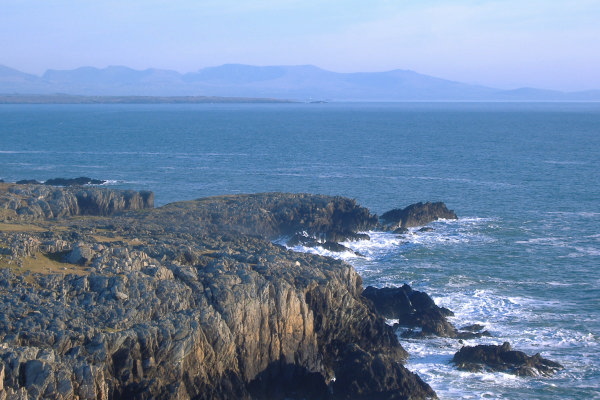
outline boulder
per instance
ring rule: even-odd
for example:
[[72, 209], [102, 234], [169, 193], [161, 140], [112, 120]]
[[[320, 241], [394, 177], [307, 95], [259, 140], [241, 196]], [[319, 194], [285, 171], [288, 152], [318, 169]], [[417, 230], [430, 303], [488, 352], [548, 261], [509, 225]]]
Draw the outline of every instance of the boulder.
[[77, 243], [70, 252], [65, 255], [64, 261], [71, 264], [88, 265], [91, 261], [95, 254], [91, 247], [83, 243]]
[[419, 202], [408, 206], [403, 209], [397, 209], [391, 210], [381, 215], [380, 219], [382, 227], [387, 230], [393, 231], [399, 228], [405, 228], [423, 226], [439, 219], [459, 219], [454, 211], [448, 209], [446, 205], [442, 202], [426, 203]]
[[507, 341], [501, 345], [490, 345], [464, 346], [454, 355], [452, 361], [458, 369], [473, 372], [491, 371], [508, 373], [520, 376], [528, 376], [532, 377], [549, 376], [564, 368], [558, 363], [545, 359], [538, 353], [533, 356], [529, 356], [523, 352], [513, 350]]

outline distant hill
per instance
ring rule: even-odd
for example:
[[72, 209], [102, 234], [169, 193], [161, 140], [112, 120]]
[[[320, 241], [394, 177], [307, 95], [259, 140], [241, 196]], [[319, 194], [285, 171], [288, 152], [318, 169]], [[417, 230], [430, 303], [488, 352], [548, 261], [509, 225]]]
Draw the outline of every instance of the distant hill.
[[457, 82], [429, 76], [406, 70], [397, 70], [382, 72], [338, 73], [324, 70], [314, 66], [254, 66], [235, 64], [227, 64], [222, 66], [206, 68], [191, 73], [181, 74], [175, 71], [155, 69], [137, 70], [121, 66], [113, 66], [105, 68], [83, 67], [72, 70], [48, 70], [41, 76], [31, 75], [0, 65], [0, 94], [36, 94], [41, 95], [58, 94], [89, 96], [147, 96], [170, 97], [178, 96], [274, 98], [302, 101], [529, 101], [600, 101], [600, 90], [573, 93], [527, 88], [508, 91]]

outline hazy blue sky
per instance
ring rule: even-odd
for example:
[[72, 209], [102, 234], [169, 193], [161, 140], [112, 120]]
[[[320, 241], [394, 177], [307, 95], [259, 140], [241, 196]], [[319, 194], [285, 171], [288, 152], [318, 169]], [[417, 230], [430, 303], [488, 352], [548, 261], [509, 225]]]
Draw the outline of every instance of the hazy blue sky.
[[504, 88], [528, 86], [565, 90], [600, 89], [600, 0], [454, 0], [205, 0], [0, 0], [0, 64], [38, 75], [47, 69], [70, 69], [82, 66], [124, 65], [137, 69], [153, 67], [188, 72], [225, 63], [240, 63], [256, 65], [288, 65], [311, 64], [338, 72], [375, 71], [406, 69], [449, 79]]

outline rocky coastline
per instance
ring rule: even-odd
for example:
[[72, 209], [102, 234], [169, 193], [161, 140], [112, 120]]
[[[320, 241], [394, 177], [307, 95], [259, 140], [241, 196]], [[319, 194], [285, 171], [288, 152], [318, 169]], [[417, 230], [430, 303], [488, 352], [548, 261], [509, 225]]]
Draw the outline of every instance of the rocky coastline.
[[428, 295], [406, 286], [392, 290], [363, 287], [361, 278], [350, 265], [330, 258], [295, 252], [272, 242], [282, 236], [310, 238], [317, 245], [366, 238], [359, 233], [373, 229], [395, 230], [453, 216], [439, 203], [424, 203], [417, 209], [389, 214], [384, 221], [349, 198], [316, 195], [275, 193], [211, 197], [154, 208], [152, 192], [120, 191], [97, 187], [0, 184], [0, 399], [422, 399], [437, 398], [430, 386], [402, 365], [408, 354], [402, 347], [393, 328], [384, 322], [393, 315], [407, 326], [421, 329], [420, 333], [458, 338], [484, 334], [455, 328], [446, 318], [452, 311], [437, 307]]

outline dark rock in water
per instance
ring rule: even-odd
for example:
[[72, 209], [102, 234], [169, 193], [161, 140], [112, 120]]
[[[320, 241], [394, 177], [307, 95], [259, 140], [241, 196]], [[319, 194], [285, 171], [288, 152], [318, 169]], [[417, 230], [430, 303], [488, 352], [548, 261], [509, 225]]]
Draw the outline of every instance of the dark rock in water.
[[485, 326], [478, 324], [474, 324], [466, 326], [460, 328], [460, 330], [470, 332], [475, 332], [482, 331], [485, 327]]
[[44, 182], [45, 185], [58, 186], [73, 186], [94, 185], [101, 185], [107, 182], [103, 180], [94, 179], [86, 177], [80, 177], [78, 178], [58, 178], [50, 179]]
[[[428, 294], [414, 290], [406, 284], [399, 288], [383, 288], [379, 289], [369, 286], [363, 292], [363, 296], [372, 301], [377, 311], [386, 318], [395, 319], [399, 319], [399, 325], [409, 327], [418, 327], [423, 330], [417, 335], [433, 335], [445, 337], [456, 337], [457, 331], [453, 325], [445, 318], [454, 314], [451, 311], [445, 308], [438, 307]], [[416, 334], [413, 330], [411, 334]]]
[[410, 231], [406, 228], [400, 227], [393, 230], [394, 235], [395, 234], [405, 234], [409, 232]]
[[478, 324], [474, 324], [462, 327], [457, 331], [456, 338], [461, 339], [471, 339], [485, 337], [490, 337], [492, 336], [490, 332], [486, 330], [484, 330], [485, 326]]
[[520, 376], [528, 376], [532, 377], [543, 376], [549, 376], [560, 370], [564, 367], [557, 363], [541, 357], [539, 353], [533, 356], [528, 356], [524, 352], [512, 350], [509, 342], [500, 345], [479, 345], [472, 347], [467, 346], [460, 349], [454, 356], [452, 361], [458, 369], [473, 372], [491, 371], [508, 373]]
[[349, 252], [354, 254], [358, 256], [362, 256], [361, 254], [353, 250], [346, 246], [333, 242], [327, 241], [323, 243], [318, 244], [320, 245], [319, 246], [327, 250], [334, 252]]
[[20, 180], [15, 182], [15, 183], [21, 185], [31, 184], [32, 185], [41, 185], [42, 183], [36, 180]]
[[433, 232], [434, 230], [433, 228], [429, 227], [423, 227], [418, 230], [418, 232]]
[[420, 202], [410, 205], [403, 209], [396, 209], [386, 212], [381, 217], [382, 226], [388, 230], [394, 230], [398, 228], [405, 228], [422, 226], [439, 219], [458, 219], [457, 215], [452, 210], [448, 210], [447, 206], [442, 202], [437, 202], [433, 203], [429, 202], [425, 203]]
[[335, 242], [341, 242], [348, 241], [355, 242], [353, 241], [371, 240], [368, 234], [364, 233], [350, 232], [352, 231], [340, 232], [330, 231], [325, 234], [326, 241]]
[[297, 246], [314, 247], [318, 246], [320, 243], [316, 238], [310, 237], [300, 233], [296, 233], [288, 240], [286, 244], [291, 247]]

